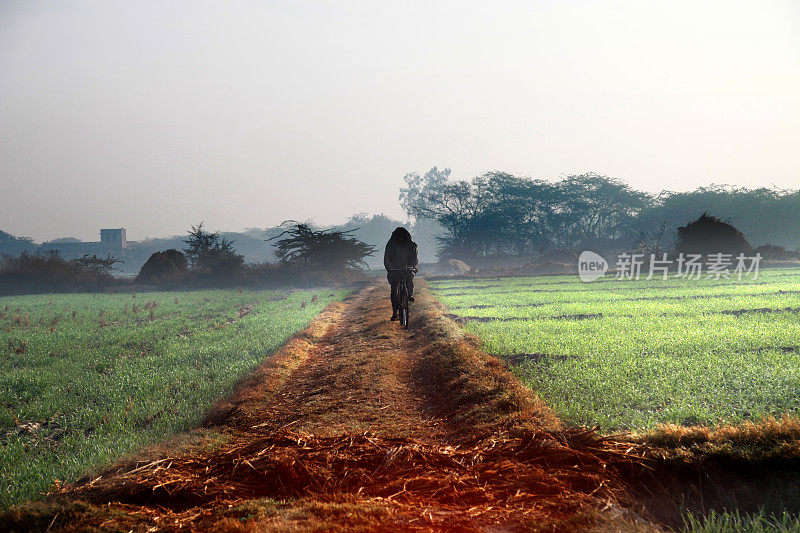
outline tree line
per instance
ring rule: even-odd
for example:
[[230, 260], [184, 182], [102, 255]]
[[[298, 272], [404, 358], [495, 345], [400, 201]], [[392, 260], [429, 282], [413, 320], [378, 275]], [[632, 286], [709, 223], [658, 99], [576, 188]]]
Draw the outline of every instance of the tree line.
[[[304, 222], [313, 230], [333, 229], [339, 231], [352, 231], [352, 235], [365, 243], [382, 248], [392, 231], [397, 227], [407, 223], [382, 214], [358, 213], [350, 217], [342, 224], [331, 226], [322, 226], [310, 221]], [[258, 263], [279, 261], [275, 247], [271, 245], [273, 241], [266, 245], [264, 241], [285, 232], [286, 226], [273, 226], [275, 227], [247, 228], [239, 232], [221, 231], [219, 237], [235, 244], [236, 252], [242, 255], [245, 263]], [[112, 252], [120, 259], [125, 261], [118, 267], [124, 275], [136, 275], [142, 266], [154, 252], [170, 249], [183, 250], [186, 234], [166, 237], [152, 238], [135, 242], [129, 242], [127, 248]], [[48, 253], [52, 250], [60, 250], [60, 242], [81, 242], [78, 238], [60, 238], [41, 243], [35, 243], [28, 237], [17, 237], [0, 230], [0, 255], [7, 254], [17, 256], [23, 251], [33, 254], [37, 252]], [[434, 221], [420, 220], [408, 227], [419, 246], [421, 260], [425, 262], [435, 262], [437, 258], [435, 253], [437, 242], [434, 237], [438, 232], [438, 226]], [[96, 248], [90, 246], [85, 249], [73, 245], [59, 253], [64, 259], [69, 260], [82, 257], [86, 253], [97, 253]], [[364, 258], [372, 269], [382, 266], [382, 256], [375, 255]]]
[[[592, 173], [566, 177], [556, 182], [520, 177], [504, 172], [491, 172], [466, 180], [451, 180], [451, 170], [434, 168], [424, 174], [408, 173], [400, 190], [400, 203], [414, 223], [407, 225], [430, 262], [430, 248], [438, 247], [438, 259], [466, 259], [532, 256], [560, 248], [592, 249], [602, 252], [639, 249], [665, 252], [673, 247], [678, 228], [707, 213], [735, 225], [753, 246], [768, 244], [800, 248], [800, 191], [771, 188], [752, 189], [713, 185], [688, 192], [665, 191], [655, 194], [639, 191], [616, 179]], [[273, 250], [275, 261], [245, 259], [240, 244], [223, 233], [207, 231], [202, 224], [192, 226], [185, 236], [159, 242], [164, 253], [150, 255], [152, 279], [164, 278], [176, 282], [219, 284], [265, 284], [318, 283], [352, 278], [401, 222], [382, 215], [360, 214], [352, 216], [343, 226], [321, 229], [308, 222], [289, 221], [279, 227], [262, 230], [252, 229], [241, 235], [258, 242], [259, 248]], [[0, 232], [0, 291], [23, 287], [95, 287], [114, 282], [112, 275], [120, 258], [88, 256], [62, 260], [57, 253], [33, 244], [31, 239]]]
[[304, 222], [288, 221], [280, 226], [284, 229], [281, 233], [265, 239], [266, 244], [274, 247], [278, 261], [274, 263], [265, 261], [247, 263], [234, 247], [235, 241], [227, 239], [218, 232], [208, 231], [202, 222], [188, 230], [182, 251], [171, 249], [163, 253], [155, 252], [142, 267], [136, 282], [155, 284], [163, 281], [204, 285], [237, 284], [262, 285], [296, 283], [318, 283], [322, 280], [333, 281], [345, 281], [368, 266], [363, 259], [375, 252], [375, 247], [359, 240], [352, 235], [355, 230], [316, 229]]
[[674, 244], [677, 228], [707, 212], [736, 225], [753, 244], [774, 244], [789, 247], [800, 247], [800, 191], [769, 188], [750, 189], [719, 185], [702, 187], [690, 192], [664, 191], [652, 194], [634, 189], [620, 180], [593, 173], [569, 176], [555, 182], [516, 176], [505, 172], [489, 172], [468, 180], [451, 180], [451, 170], [434, 167], [424, 174], [410, 173], [404, 177], [405, 186], [400, 189], [400, 203], [410, 217], [435, 221], [443, 228], [438, 238], [440, 258], [485, 258], [505, 256], [532, 256], [554, 248], [589, 248], [606, 251], [635, 248], [668, 249]]

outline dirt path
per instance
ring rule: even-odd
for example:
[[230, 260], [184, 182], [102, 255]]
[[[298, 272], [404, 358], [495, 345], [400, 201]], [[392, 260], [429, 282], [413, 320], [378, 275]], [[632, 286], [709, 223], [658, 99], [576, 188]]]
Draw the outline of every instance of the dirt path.
[[[345, 433], [362, 434], [366, 432], [387, 436], [435, 437], [443, 432], [443, 423], [426, 404], [427, 397], [420, 396], [414, 374], [415, 354], [411, 346], [416, 333], [402, 330], [394, 323], [387, 322], [391, 309], [378, 286], [370, 286], [326, 316], [322, 322], [330, 324], [308, 351], [306, 360], [288, 375], [284, 383], [266, 403], [254, 402], [249, 397], [232, 416], [239, 428], [253, 422], [271, 430], [289, 426], [295, 431], [329, 436]], [[268, 391], [263, 385], [255, 384], [255, 390]]]
[[121, 463], [96, 479], [84, 481], [51, 498], [58, 510], [50, 526], [64, 530], [98, 527], [131, 530], [308, 530], [574, 530], [611, 527], [635, 520], [620, 509], [626, 498], [618, 473], [642, 461], [627, 444], [602, 438], [590, 431], [562, 428], [555, 415], [513, 377], [497, 359], [487, 355], [450, 320], [421, 283], [408, 332], [387, 320], [391, 312], [383, 282], [362, 289], [343, 303], [334, 304], [240, 384], [235, 394], [217, 405], [205, 419], [212, 437], [180, 451], [161, 451], [142, 461]]

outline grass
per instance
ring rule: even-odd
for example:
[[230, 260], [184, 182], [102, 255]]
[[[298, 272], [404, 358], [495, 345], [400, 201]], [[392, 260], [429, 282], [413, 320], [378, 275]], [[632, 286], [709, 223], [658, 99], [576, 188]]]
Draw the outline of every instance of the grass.
[[694, 426], [662, 425], [646, 435], [647, 442], [664, 450], [676, 450], [680, 457], [687, 460], [692, 457], [728, 459], [729, 466], [733, 460], [756, 464], [783, 459], [795, 459], [800, 457], [800, 420], [796, 417], [783, 416], [779, 418], [767, 417], [756, 422], [746, 421], [734, 425], [706, 426]]
[[737, 511], [720, 513], [713, 511], [704, 516], [686, 515], [683, 531], [689, 533], [800, 533], [800, 519], [788, 513], [783, 513], [777, 516], [769, 515], [763, 512], [752, 514], [741, 514]]
[[757, 280], [602, 280], [584, 284], [574, 275], [522, 278], [439, 280], [429, 282], [439, 299], [464, 322], [467, 330], [483, 339], [486, 350], [507, 360], [515, 373], [547, 401], [566, 422], [582, 425], [598, 425], [605, 431], [652, 429], [661, 424], [687, 425], [731, 423], [800, 412], [800, 311], [800, 269], [783, 269], [762, 271]]
[[233, 504], [225, 503], [213, 509], [205, 509], [205, 518], [195, 521], [198, 517], [179, 512], [160, 521], [147, 513], [138, 512], [129, 506], [91, 504], [81, 501], [57, 502], [38, 502], [0, 511], [4, 531], [44, 531], [49, 529], [75, 531], [129, 531], [162, 530], [167, 522], [174, 531], [185, 525], [190, 530], [258, 532], [355, 531], [386, 531], [393, 518], [394, 510], [388, 502], [361, 500], [351, 497], [345, 497], [332, 501], [321, 501], [310, 499], [299, 499], [275, 500], [268, 498], [258, 498]]
[[224, 514], [228, 515], [216, 525], [220, 529], [229, 529], [234, 530], [236, 525], [244, 526], [243, 530], [254, 531], [328, 531], [379, 530], [381, 523], [391, 519], [391, 508], [383, 502], [367, 502], [357, 500], [324, 502], [311, 500], [298, 500], [278, 501], [267, 498], [250, 500], [234, 507]]
[[101, 467], [121, 455], [197, 425], [208, 407], [217, 399], [229, 393], [236, 381], [281, 345], [290, 335], [306, 326], [329, 302], [343, 298], [348, 291], [305, 291], [288, 293], [213, 290], [205, 291], [99, 295], [95, 294], [45, 295], [0, 298], [0, 462], [0, 507], [40, 496], [56, 483], [72, 481], [89, 469]]

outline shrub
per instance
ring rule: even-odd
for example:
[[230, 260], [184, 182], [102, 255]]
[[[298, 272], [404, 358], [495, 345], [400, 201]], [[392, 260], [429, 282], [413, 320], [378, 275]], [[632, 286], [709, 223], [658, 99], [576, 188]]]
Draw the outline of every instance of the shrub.
[[114, 264], [121, 262], [109, 255], [106, 259], [87, 255], [81, 258], [69, 261], [62, 258], [57, 251], [38, 252], [32, 253], [23, 251], [19, 256], [4, 255], [0, 256], [0, 292], [29, 292], [80, 289], [97, 289], [117, 282], [112, 275]]
[[193, 271], [201, 278], [217, 281], [228, 280], [232, 281], [240, 277], [244, 261], [243, 256], [236, 253], [233, 247], [234, 241], [229, 241], [221, 237], [218, 232], [208, 232], [203, 229], [203, 222], [196, 226], [192, 226], [185, 241], [187, 247], [184, 251]]
[[306, 223], [288, 222], [294, 225], [279, 235], [268, 240], [275, 241], [276, 255], [282, 263], [300, 269], [321, 272], [331, 271], [335, 272], [368, 268], [364, 258], [371, 255], [375, 252], [375, 247], [367, 244], [352, 236], [358, 228], [346, 231], [328, 230], [314, 230]]
[[800, 257], [800, 253], [789, 251], [785, 248], [781, 246], [770, 244], [765, 244], [757, 247], [753, 252], [759, 253], [764, 259], [781, 260], [786, 260], [797, 259]]

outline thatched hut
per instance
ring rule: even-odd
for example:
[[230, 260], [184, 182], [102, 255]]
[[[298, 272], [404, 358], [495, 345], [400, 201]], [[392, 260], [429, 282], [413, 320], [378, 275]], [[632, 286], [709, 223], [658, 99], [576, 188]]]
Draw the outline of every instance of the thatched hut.
[[679, 240], [676, 251], [680, 253], [704, 254], [719, 253], [729, 253], [734, 254], [751, 252], [752, 248], [740, 231], [730, 224], [723, 221], [716, 217], [704, 213], [700, 218], [678, 229]]
[[188, 262], [184, 254], [174, 249], [170, 249], [165, 251], [153, 253], [147, 261], [142, 267], [135, 281], [138, 284], [153, 284], [176, 283], [184, 280], [188, 274]]

